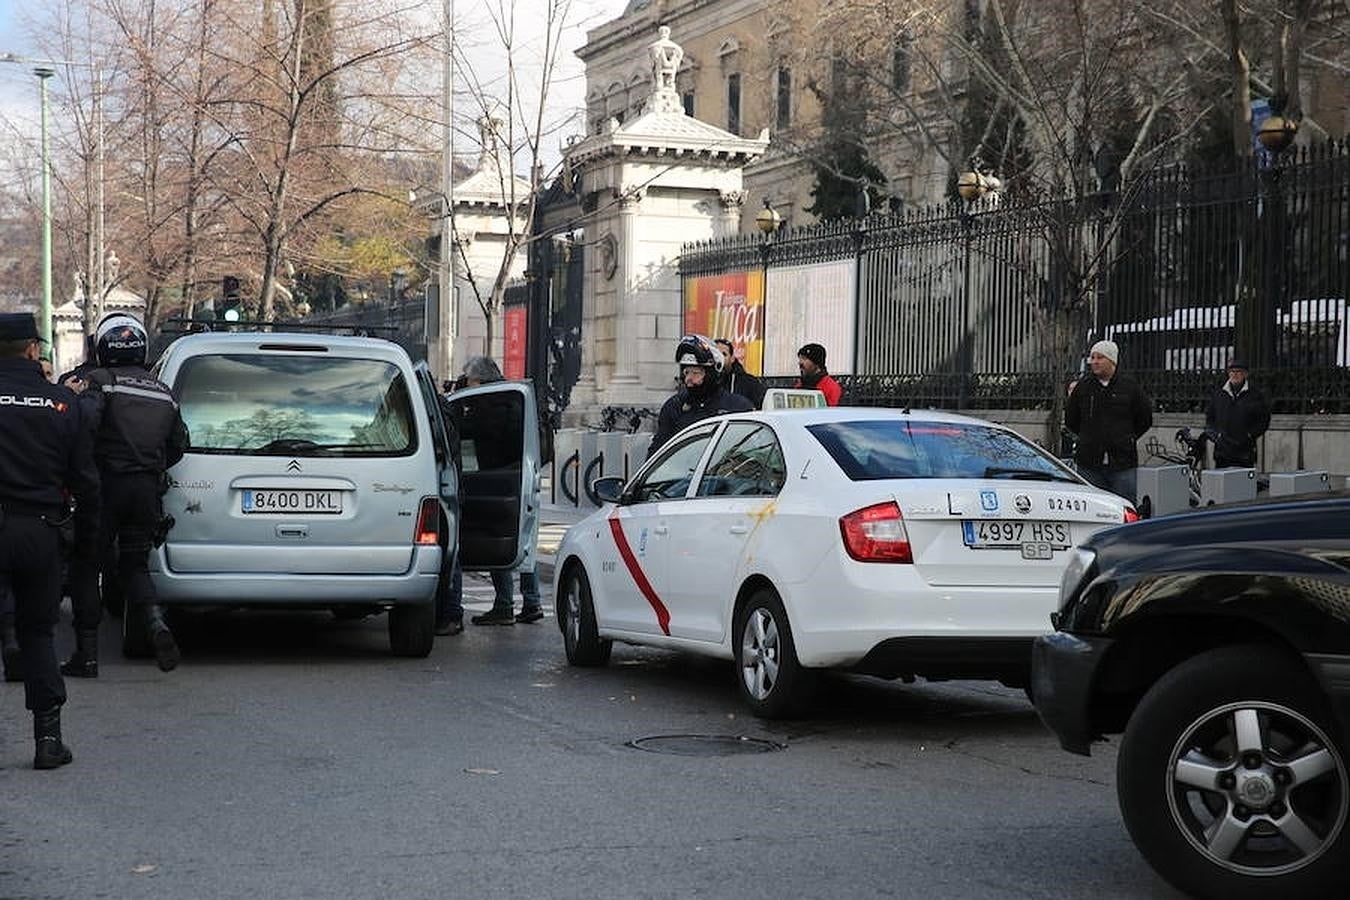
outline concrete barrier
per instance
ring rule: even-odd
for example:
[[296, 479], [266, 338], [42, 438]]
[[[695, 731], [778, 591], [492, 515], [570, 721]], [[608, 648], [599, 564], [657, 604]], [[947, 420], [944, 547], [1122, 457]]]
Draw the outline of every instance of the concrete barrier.
[[1320, 492], [1329, 492], [1331, 488], [1327, 472], [1301, 471], [1297, 472], [1272, 472], [1269, 477], [1269, 491], [1272, 496], [1282, 496]]

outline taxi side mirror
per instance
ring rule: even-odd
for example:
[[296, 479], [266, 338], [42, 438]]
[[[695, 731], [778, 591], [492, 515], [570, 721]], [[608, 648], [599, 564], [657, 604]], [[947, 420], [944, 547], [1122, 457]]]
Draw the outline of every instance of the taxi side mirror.
[[619, 503], [621, 498], [625, 480], [617, 476], [607, 476], [599, 478], [592, 482], [592, 492], [599, 500], [605, 503]]

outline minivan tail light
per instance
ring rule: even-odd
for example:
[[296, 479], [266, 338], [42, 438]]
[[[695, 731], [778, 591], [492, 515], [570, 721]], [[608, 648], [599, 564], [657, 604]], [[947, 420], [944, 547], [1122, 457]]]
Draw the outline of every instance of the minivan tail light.
[[841, 533], [846, 551], [854, 560], [866, 562], [913, 563], [913, 558], [908, 536], [898, 504], [893, 500], [858, 510], [839, 519]]
[[1140, 521], [1141, 517], [1137, 511], [1131, 506], [1124, 507], [1123, 522], [1127, 524]]
[[414, 541], [416, 545], [437, 545], [439, 541], [439, 530], [440, 508], [438, 499], [434, 497], [427, 497], [422, 500], [416, 525]]

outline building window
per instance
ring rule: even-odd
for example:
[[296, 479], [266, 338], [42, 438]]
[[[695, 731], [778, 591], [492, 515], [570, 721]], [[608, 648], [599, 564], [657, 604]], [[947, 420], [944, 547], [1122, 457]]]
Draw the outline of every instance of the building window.
[[791, 103], [792, 87], [791, 70], [786, 67], [779, 67], [777, 81], [777, 95], [776, 124], [779, 129], [786, 129], [791, 123]]
[[741, 77], [739, 73], [732, 73], [727, 76], [726, 86], [727, 94], [727, 131], [739, 135], [741, 127]]
[[693, 90], [687, 90], [682, 95], [682, 102], [685, 115], [691, 117], [695, 117], [695, 94]]
[[897, 36], [893, 49], [891, 77], [892, 89], [897, 93], [904, 93], [908, 91], [911, 83], [912, 37], [908, 32], [903, 32]]

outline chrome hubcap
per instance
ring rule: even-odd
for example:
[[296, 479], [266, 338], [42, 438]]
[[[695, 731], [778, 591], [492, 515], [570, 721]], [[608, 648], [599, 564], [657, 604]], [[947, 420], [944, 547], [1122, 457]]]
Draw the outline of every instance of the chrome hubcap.
[[578, 578], [573, 577], [569, 583], [568, 589], [565, 600], [566, 617], [566, 638], [573, 648], [579, 644], [580, 632], [580, 590]]
[[780, 638], [777, 624], [770, 612], [761, 608], [756, 608], [749, 614], [741, 641], [741, 677], [750, 696], [757, 700], [764, 700], [772, 693], [777, 681], [779, 668]]
[[1350, 791], [1344, 759], [1324, 732], [1300, 713], [1273, 702], [1234, 703], [1205, 713], [1187, 728], [1173, 750], [1167, 795], [1174, 821], [1197, 850], [1224, 869], [1247, 875], [1281, 875], [1303, 868], [1322, 856], [1345, 828]]

